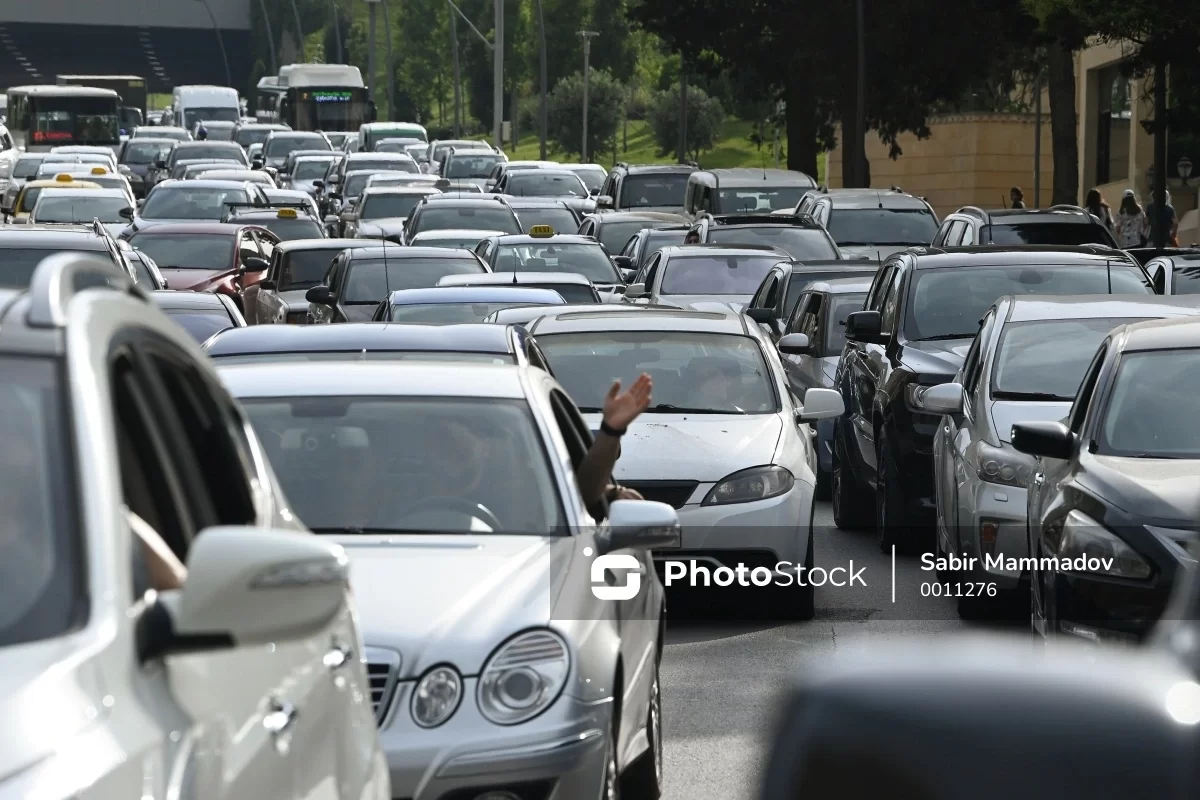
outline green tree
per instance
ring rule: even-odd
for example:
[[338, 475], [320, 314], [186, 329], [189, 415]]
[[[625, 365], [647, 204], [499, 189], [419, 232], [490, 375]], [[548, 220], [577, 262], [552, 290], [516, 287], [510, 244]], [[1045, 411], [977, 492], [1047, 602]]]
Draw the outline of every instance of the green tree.
[[[725, 114], [721, 102], [698, 87], [689, 86], [687, 94], [687, 151], [684, 158], [696, 160], [703, 151], [712, 149], [719, 137]], [[650, 113], [650, 123], [660, 157], [670, 154], [678, 156], [680, 90], [677, 84], [670, 89], [658, 92], [654, 98]]]
[[590, 61], [594, 68], [609, 71], [620, 83], [630, 83], [636, 68], [635, 45], [627, 12], [627, 0], [599, 0], [594, 3], [589, 28], [599, 33], [592, 43]]
[[[588, 104], [588, 151], [592, 156], [610, 148], [621, 123], [625, 99], [625, 88], [609, 72], [592, 69], [589, 83]], [[580, 155], [582, 140], [583, 77], [580, 71], [559, 81], [548, 97], [548, 139], [554, 143], [557, 150], [569, 155]]]

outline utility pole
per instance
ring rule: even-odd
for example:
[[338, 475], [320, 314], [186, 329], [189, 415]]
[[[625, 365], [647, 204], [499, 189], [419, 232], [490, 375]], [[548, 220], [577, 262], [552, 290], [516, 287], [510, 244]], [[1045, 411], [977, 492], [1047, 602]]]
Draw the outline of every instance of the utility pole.
[[386, 41], [386, 82], [388, 110], [386, 120], [391, 121], [395, 119], [394, 105], [395, 101], [395, 92], [394, 77], [395, 67], [392, 55], [392, 29], [390, 24], [388, 0], [383, 0], [383, 11]]
[[224, 66], [226, 77], [226, 85], [232, 87], [232, 77], [228, 59], [222, 36], [218, 22], [207, 0], [196, 0], [202, 3], [210, 18], [219, 48]]
[[259, 0], [260, 10], [263, 16], [266, 35], [269, 51], [271, 67], [271, 74], [278, 75], [278, 66], [274, 41], [269, 14], [264, 0]]
[[588, 151], [590, 75], [590, 57], [591, 41], [600, 34], [594, 31], [582, 30], [577, 33], [583, 40], [583, 57], [584, 61], [583, 76], [582, 131], [581, 162], [588, 163]]
[[493, 102], [493, 139], [495, 147], [503, 149], [502, 124], [503, 118], [504, 82], [504, 0], [493, 0], [495, 13], [493, 52], [494, 71]]
[[364, 0], [368, 5], [368, 95], [371, 101], [375, 102], [376, 72], [376, 11], [379, 0]]
[[1167, 79], [1165, 58], [1162, 54], [1163, 50], [1161, 45], [1155, 49], [1157, 55], [1154, 67], [1154, 158], [1153, 215], [1150, 222], [1154, 249], [1161, 249], [1166, 246], [1169, 233], [1166, 225], [1168, 221], [1164, 211], [1166, 204], [1167, 167], [1166, 163], [1167, 127]]
[[333, 16], [333, 25], [335, 38], [337, 59], [337, 63], [343, 63], [342, 40], [340, 28], [339, 14], [337, 0], [330, 0]]
[[679, 140], [677, 146], [678, 163], [683, 164], [687, 162], [687, 151], [688, 105], [687, 90], [688, 86], [686, 64], [681, 54], [680, 77]]
[[454, 138], [461, 138], [461, 123], [462, 119], [461, 108], [461, 74], [458, 39], [457, 34], [457, 14], [451, 14], [450, 27], [453, 55], [454, 89]]
[[300, 16], [296, 2], [296, 0], [291, 0], [291, 4], [293, 11], [296, 28], [297, 42], [301, 63], [307, 63], [305, 48], [304, 35]]
[[857, 0], [856, 16], [857, 20], [857, 73], [855, 137], [854, 141], [855, 163], [854, 186], [866, 188], [867, 178], [865, 146], [866, 121], [865, 123], [866, 87], [865, 75], [866, 59], [864, 0]]
[[541, 161], [547, 159], [548, 104], [547, 99], [547, 65], [546, 44], [542, 0], [536, 0], [536, 6], [538, 18], [539, 52], [540, 85], [539, 130], [540, 144], [539, 149]]
[[1035, 136], [1034, 147], [1033, 208], [1040, 209], [1041, 184], [1041, 151], [1043, 118], [1042, 85], [1043, 78], [1041, 66], [1039, 62], [1034, 84], [1035, 104]]

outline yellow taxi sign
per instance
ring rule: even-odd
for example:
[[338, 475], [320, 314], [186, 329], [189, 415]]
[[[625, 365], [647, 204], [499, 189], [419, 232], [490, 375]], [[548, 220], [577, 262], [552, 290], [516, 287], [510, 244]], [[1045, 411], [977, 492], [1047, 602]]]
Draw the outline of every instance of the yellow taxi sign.
[[279, 209], [277, 214], [277, 218], [284, 219], [297, 219], [297, 213], [295, 209], [289, 208]]
[[555, 233], [553, 227], [549, 225], [535, 225], [530, 228], [529, 233], [530, 236], [536, 238], [547, 238], [552, 237]]
[[91, 169], [91, 175], [103, 175], [107, 174], [108, 170], [102, 166], [96, 166]]
[[55, 176], [55, 181], [60, 182], [73, 182], [75, 178], [71, 175], [66, 173], [60, 173]]

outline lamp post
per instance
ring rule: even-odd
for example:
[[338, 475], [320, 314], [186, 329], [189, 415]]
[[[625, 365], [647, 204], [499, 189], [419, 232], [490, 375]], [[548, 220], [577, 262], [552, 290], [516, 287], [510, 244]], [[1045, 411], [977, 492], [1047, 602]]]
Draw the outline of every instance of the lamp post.
[[493, 52], [494, 80], [493, 91], [493, 132], [494, 144], [497, 149], [502, 149], [503, 145], [502, 129], [504, 88], [503, 72], [504, 66], [504, 0], [493, 0], [495, 14]]
[[865, 106], [866, 90], [865, 73], [866, 57], [865, 34], [865, 16], [863, 0], [856, 1], [857, 54], [856, 116], [854, 150], [854, 186], [866, 188], [867, 184], [865, 144]]
[[1177, 163], [1177, 170], [1184, 186], [1187, 186], [1192, 172], [1192, 163], [1189, 157], [1184, 154]]
[[340, 30], [339, 13], [337, 4], [337, 0], [330, 0], [333, 17], [333, 24], [335, 39], [337, 58], [338, 63], [343, 63], [342, 43], [342, 39]]
[[587, 163], [588, 159], [589, 98], [590, 88], [590, 55], [591, 41], [600, 34], [594, 31], [582, 30], [577, 33], [583, 40], [583, 91], [582, 114], [582, 133], [581, 162]]
[[538, 20], [540, 88], [539, 115], [539, 157], [542, 161], [547, 159], [548, 108], [547, 99], [547, 63], [546, 44], [542, 0], [536, 0], [536, 5]]
[[291, 4], [293, 11], [296, 28], [297, 42], [301, 63], [305, 63], [307, 59], [305, 51], [304, 36], [301, 20], [296, 2], [296, 0], [291, 0]]
[[394, 106], [395, 96], [394, 73], [395, 68], [392, 53], [392, 29], [390, 25], [389, 10], [389, 4], [387, 0], [383, 0], [383, 9], [386, 46], [385, 50], [387, 63], [386, 70], [386, 84], [388, 109], [386, 120], [394, 120]]
[[232, 76], [226, 51], [220, 29], [216, 18], [207, 0], [196, 0], [204, 6], [210, 18], [220, 51], [226, 75], [226, 85], [232, 87]]
[[368, 95], [373, 103], [375, 100], [376, 70], [376, 8], [381, 0], [364, 0], [368, 5]]
[[259, 0], [260, 10], [264, 20], [264, 25], [268, 44], [271, 67], [271, 74], [278, 74], [278, 66], [270, 19], [266, 5], [264, 0]]
[[[453, 11], [451, 33], [454, 50], [455, 78], [456, 128], [456, 136], [458, 136], [457, 127], [461, 122], [462, 117], [461, 110], [461, 75], [459, 66], [457, 32], [455, 23], [459, 17], [476, 36], [487, 50], [494, 51], [494, 47], [470, 20], [452, 0], [447, 0], [448, 4]], [[502, 102], [502, 95], [497, 94], [497, 103]]]

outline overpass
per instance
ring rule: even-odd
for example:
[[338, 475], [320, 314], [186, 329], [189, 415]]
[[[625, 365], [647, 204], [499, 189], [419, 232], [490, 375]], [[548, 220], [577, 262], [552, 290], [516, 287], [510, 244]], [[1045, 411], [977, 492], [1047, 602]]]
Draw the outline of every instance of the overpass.
[[250, 49], [250, 0], [158, 0], [0, 0], [0, 91], [11, 85], [54, 83], [58, 74], [131, 74], [145, 77], [150, 92], [169, 92], [176, 84], [227, 84], [226, 73], [213, 23], [214, 16], [227, 54], [234, 88], [245, 92], [253, 64]]

